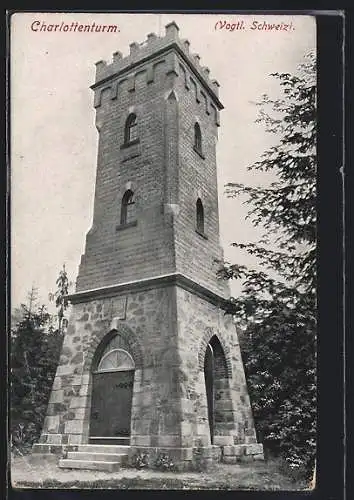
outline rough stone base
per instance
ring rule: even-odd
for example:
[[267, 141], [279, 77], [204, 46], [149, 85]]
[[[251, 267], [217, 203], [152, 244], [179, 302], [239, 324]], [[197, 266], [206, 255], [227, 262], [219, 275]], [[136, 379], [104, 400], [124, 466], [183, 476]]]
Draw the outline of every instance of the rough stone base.
[[255, 460], [264, 460], [263, 444], [258, 443], [253, 443], [251, 444], [245, 443], [243, 444], [231, 445], [227, 445], [222, 447], [222, 462], [230, 464], [233, 464], [241, 462], [247, 462]]
[[[236, 445], [226, 445], [222, 446], [218, 445], [194, 447], [162, 447], [140, 446], [130, 446], [128, 453], [128, 460], [127, 465], [131, 467], [167, 470], [180, 471], [207, 470], [220, 461], [227, 464], [234, 464], [242, 462], [250, 462], [256, 460], [264, 460], [263, 445], [259, 443], [255, 443], [249, 444], [245, 443]], [[45, 443], [38, 443], [33, 445], [32, 450], [32, 455], [35, 459], [41, 457], [49, 458], [49, 456], [55, 456], [57, 461], [61, 458], [66, 456], [68, 451], [78, 451], [78, 445], [60, 445]]]
[[202, 470], [207, 469], [215, 463], [221, 461], [222, 452], [220, 446], [210, 446], [197, 448], [159, 447], [146, 447], [130, 446], [128, 465], [135, 467], [143, 467], [155, 469], [181, 471]]
[[190, 470], [193, 455], [192, 448], [167, 448], [143, 446], [131, 446], [129, 451], [128, 464], [130, 466], [140, 468], [145, 468], [167, 470], [175, 470], [179, 471]]

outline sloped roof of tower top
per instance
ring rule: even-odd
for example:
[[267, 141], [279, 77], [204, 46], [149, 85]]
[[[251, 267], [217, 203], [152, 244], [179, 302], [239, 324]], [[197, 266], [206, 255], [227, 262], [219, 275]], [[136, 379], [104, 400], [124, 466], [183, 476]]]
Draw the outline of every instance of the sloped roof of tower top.
[[141, 65], [153, 57], [161, 55], [173, 47], [178, 53], [190, 69], [212, 96], [219, 109], [223, 109], [223, 105], [219, 100], [219, 84], [217, 80], [210, 78], [210, 71], [208, 67], [201, 65], [199, 54], [194, 54], [190, 52], [190, 42], [186, 39], [179, 38], [179, 26], [173, 21], [165, 26], [165, 36], [161, 37], [153, 33], [149, 33], [145, 41], [141, 43], [133, 42], [130, 45], [130, 53], [125, 58], [120, 51], [113, 52], [113, 60], [109, 63], [102, 60], [96, 62], [96, 77], [95, 82], [90, 88], [94, 90], [107, 82]]

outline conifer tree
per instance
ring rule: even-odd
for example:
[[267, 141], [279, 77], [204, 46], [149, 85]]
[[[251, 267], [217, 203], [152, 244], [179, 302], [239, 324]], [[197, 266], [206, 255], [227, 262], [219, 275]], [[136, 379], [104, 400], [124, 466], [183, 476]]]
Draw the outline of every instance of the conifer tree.
[[223, 279], [242, 279], [242, 291], [240, 297], [231, 299], [232, 308], [241, 328], [240, 338], [246, 373], [259, 437], [267, 448], [282, 454], [292, 467], [304, 466], [309, 474], [314, 464], [316, 432], [316, 75], [314, 55], [309, 53], [295, 74], [274, 73], [270, 76], [278, 80], [282, 96], [274, 100], [265, 94], [258, 104], [260, 110], [258, 122], [265, 124], [265, 130], [276, 138], [275, 145], [264, 152], [259, 161], [247, 168], [255, 174], [255, 179], [272, 175], [273, 180], [267, 184], [249, 185], [230, 183], [225, 187], [229, 197], [241, 196], [248, 207], [247, 219], [264, 230], [258, 243], [233, 242], [234, 246], [255, 257], [258, 265], [251, 267], [234, 263], [224, 263], [218, 275]]
[[37, 288], [33, 287], [28, 295], [28, 300], [17, 309], [15, 314], [16, 322], [12, 325], [11, 334], [10, 359], [10, 426], [13, 450], [19, 452], [29, 450], [32, 445], [39, 437], [46, 412], [49, 397], [57, 366], [63, 337], [59, 329], [55, 330], [52, 324], [52, 318], [45, 305], [39, 305]]

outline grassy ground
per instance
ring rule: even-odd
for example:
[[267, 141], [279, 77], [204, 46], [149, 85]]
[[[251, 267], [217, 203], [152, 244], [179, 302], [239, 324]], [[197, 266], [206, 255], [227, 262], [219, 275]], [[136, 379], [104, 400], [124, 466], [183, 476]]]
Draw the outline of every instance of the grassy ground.
[[148, 470], [124, 469], [111, 473], [99, 471], [80, 471], [59, 469], [54, 460], [38, 458], [29, 455], [21, 457], [12, 457], [10, 475], [13, 488], [42, 488], [49, 489], [53, 488], [98, 489], [133, 489], [154, 490], [158, 489], [183, 490], [288, 490], [303, 490], [308, 488], [307, 484], [285, 473], [282, 469], [280, 462], [274, 461], [232, 465], [224, 464], [217, 464], [207, 472], [163, 472]]

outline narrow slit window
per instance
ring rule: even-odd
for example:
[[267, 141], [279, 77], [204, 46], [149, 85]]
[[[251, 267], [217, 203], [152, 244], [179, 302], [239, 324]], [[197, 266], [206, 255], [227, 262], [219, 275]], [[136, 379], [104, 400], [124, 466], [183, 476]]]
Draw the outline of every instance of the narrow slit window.
[[194, 145], [195, 149], [201, 153], [202, 151], [202, 138], [200, 126], [198, 123], [195, 123], [194, 128]]
[[196, 203], [196, 228], [199, 233], [204, 234], [204, 210], [202, 202], [200, 198], [199, 197]]
[[125, 130], [124, 143], [128, 144], [138, 139], [138, 132], [137, 119], [136, 115], [133, 113], [128, 116], [125, 126]]
[[127, 190], [124, 194], [122, 199], [121, 210], [121, 219], [120, 221], [121, 225], [125, 225], [135, 221], [136, 217], [135, 208], [135, 203], [134, 194], [131, 190]]

